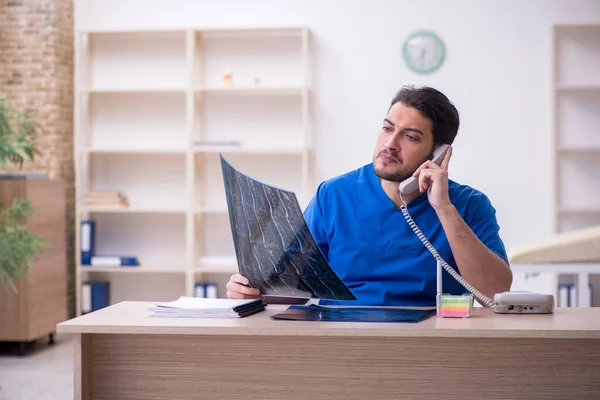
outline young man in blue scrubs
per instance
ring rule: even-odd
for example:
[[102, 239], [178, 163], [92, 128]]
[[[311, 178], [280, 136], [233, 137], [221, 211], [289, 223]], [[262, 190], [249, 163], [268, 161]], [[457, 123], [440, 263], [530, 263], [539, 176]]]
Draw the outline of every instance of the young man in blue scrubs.
[[[400, 210], [404, 200], [412, 218], [443, 259], [484, 295], [493, 298], [493, 294], [510, 290], [512, 276], [492, 204], [484, 194], [468, 186], [462, 185], [448, 179], [448, 167], [452, 152], [450, 148], [440, 166], [430, 161], [437, 145], [453, 143], [459, 129], [459, 113], [444, 94], [432, 88], [403, 87], [394, 97], [378, 137], [372, 163], [322, 183], [304, 213], [308, 225], [318, 245], [334, 271], [342, 279], [358, 299], [351, 302], [321, 300], [319, 304], [338, 304], [396, 306], [435, 306], [436, 286], [436, 261], [411, 229]], [[248, 279], [236, 273], [227, 284], [228, 298], [246, 298], [258, 296], [258, 289], [247, 287]], [[399, 195], [399, 183], [412, 176], [419, 177], [419, 190], [408, 195]], [[443, 287], [445, 293], [459, 294], [467, 291], [444, 270]]]

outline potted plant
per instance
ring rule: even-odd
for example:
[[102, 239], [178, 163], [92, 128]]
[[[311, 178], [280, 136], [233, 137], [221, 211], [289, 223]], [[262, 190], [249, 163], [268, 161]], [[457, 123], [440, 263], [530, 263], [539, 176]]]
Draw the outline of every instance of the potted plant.
[[[15, 198], [11, 204], [0, 204], [0, 288], [8, 285], [16, 292], [16, 287], [12, 280], [21, 277], [25, 277], [31, 267], [31, 261], [42, 251], [44, 242], [40, 238], [28, 232], [26, 221], [33, 211], [28, 199]], [[29, 114], [16, 110], [5, 97], [0, 94], [0, 169], [12, 165], [12, 169], [21, 170], [25, 160], [33, 161], [35, 156], [40, 154], [36, 141], [38, 126]], [[15, 179], [22, 178], [24, 174], [16, 173], [2, 174], [2, 179]]]

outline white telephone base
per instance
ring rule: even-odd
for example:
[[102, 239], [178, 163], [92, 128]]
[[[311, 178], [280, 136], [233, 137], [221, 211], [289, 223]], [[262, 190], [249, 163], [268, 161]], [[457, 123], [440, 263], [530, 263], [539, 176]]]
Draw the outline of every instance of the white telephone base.
[[553, 313], [554, 305], [554, 296], [549, 294], [541, 294], [524, 291], [516, 291], [512, 292], [495, 293], [494, 300], [497, 306], [493, 308], [494, 313], [505, 314], [549, 314]]

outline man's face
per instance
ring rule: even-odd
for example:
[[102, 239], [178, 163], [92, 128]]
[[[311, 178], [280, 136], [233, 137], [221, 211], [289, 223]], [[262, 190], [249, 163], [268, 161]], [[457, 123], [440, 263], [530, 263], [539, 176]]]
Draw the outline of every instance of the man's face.
[[409, 107], [402, 103], [398, 102], [391, 107], [385, 119], [377, 140], [373, 161], [374, 171], [379, 178], [390, 181], [400, 182], [410, 177], [421, 164], [430, 158], [433, 150], [433, 143], [432, 122], [420, 113], [417, 109]]

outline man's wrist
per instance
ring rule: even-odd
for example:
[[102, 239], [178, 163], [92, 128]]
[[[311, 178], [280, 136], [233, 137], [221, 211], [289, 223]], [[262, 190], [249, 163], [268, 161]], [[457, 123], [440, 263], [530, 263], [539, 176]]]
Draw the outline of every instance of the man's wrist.
[[458, 211], [452, 203], [447, 203], [449, 204], [439, 207], [435, 208], [435, 210], [437, 214], [439, 219], [442, 220], [454, 217], [454, 216], [458, 215]]

